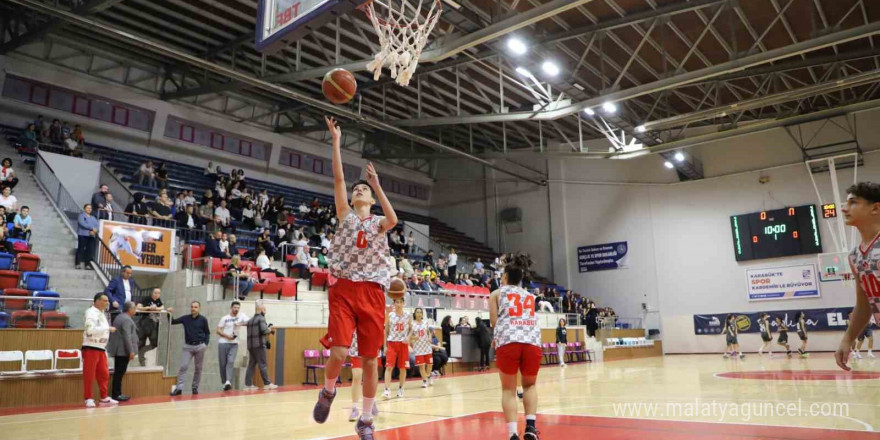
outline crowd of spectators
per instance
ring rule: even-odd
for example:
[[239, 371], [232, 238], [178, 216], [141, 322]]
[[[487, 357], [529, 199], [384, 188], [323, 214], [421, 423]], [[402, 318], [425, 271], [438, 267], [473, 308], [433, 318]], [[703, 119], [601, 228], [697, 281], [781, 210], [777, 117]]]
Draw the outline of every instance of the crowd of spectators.
[[50, 123], [44, 119], [43, 115], [39, 115], [35, 121], [27, 124], [24, 131], [18, 141], [24, 148], [31, 150], [36, 149], [41, 145], [47, 146], [50, 145], [57, 147], [57, 152], [66, 154], [77, 157], [82, 157], [81, 150], [85, 143], [85, 135], [80, 125], [75, 124], [72, 128], [68, 122], [55, 119]]

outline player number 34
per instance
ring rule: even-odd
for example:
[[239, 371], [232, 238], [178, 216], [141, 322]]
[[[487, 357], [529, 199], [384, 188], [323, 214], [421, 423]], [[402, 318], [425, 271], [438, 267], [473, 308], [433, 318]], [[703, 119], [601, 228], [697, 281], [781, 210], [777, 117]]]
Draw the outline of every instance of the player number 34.
[[524, 310], [530, 310], [529, 316], [534, 318], [535, 312], [535, 301], [533, 295], [526, 296], [525, 301], [522, 300], [522, 296], [519, 294], [508, 294], [507, 297], [508, 303], [512, 305], [508, 308], [508, 315], [511, 317], [522, 317]]

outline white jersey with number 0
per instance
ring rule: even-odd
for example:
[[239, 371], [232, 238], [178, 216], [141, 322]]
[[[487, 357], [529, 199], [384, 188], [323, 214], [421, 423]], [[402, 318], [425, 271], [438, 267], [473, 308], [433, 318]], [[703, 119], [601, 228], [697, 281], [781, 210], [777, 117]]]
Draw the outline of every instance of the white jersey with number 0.
[[498, 316], [494, 333], [494, 338], [496, 349], [504, 345], [512, 343], [521, 343], [541, 346], [541, 335], [535, 311], [535, 295], [520, 287], [506, 284], [499, 289], [498, 300]]
[[410, 325], [410, 317], [405, 311], [402, 315], [398, 315], [395, 311], [391, 311], [388, 317], [389, 329], [388, 342], [406, 342], [409, 335]]
[[852, 251], [849, 257], [853, 272], [857, 275], [857, 279], [868, 300], [869, 308], [876, 322], [880, 323], [880, 240], [880, 234], [877, 235], [867, 247], [862, 247], [861, 244]]
[[413, 346], [413, 355], [418, 356], [432, 354], [431, 339], [432, 335], [431, 330], [427, 323], [424, 320], [420, 323], [413, 320], [412, 327], [412, 332], [415, 339]]
[[330, 255], [330, 268], [332, 276], [358, 282], [374, 282], [387, 289], [390, 283], [390, 269], [387, 257], [390, 253], [386, 234], [382, 229], [380, 216], [371, 216], [361, 220], [351, 209], [341, 223], [329, 249]]

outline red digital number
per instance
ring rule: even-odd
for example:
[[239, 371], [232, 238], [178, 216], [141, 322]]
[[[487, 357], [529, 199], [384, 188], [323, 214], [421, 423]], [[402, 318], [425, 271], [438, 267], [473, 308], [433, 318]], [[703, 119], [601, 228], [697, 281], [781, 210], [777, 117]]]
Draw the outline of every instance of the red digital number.
[[760, 220], [765, 220], [767, 219], [767, 215], [766, 212], [761, 212], [760, 215]]
[[357, 248], [362, 249], [363, 249], [367, 248], [368, 244], [368, 242], [366, 238], [366, 235], [364, 231], [359, 231], [357, 237], [356, 244]]
[[535, 304], [534, 297], [528, 295], [523, 303], [521, 294], [508, 294], [507, 296], [508, 302], [513, 305], [508, 309], [508, 315], [511, 317], [522, 317], [524, 309], [530, 311], [529, 316], [534, 318], [535, 312]]

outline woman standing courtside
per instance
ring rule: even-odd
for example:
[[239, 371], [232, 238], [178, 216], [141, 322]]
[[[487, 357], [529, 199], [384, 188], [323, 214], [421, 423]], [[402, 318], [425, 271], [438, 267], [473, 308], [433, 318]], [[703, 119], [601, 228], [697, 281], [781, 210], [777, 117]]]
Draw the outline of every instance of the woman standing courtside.
[[558, 360], [560, 367], [566, 367], [564, 360], [567, 344], [567, 336], [566, 321], [564, 318], [559, 320], [557, 329], [556, 330], [556, 344], [557, 348]]

